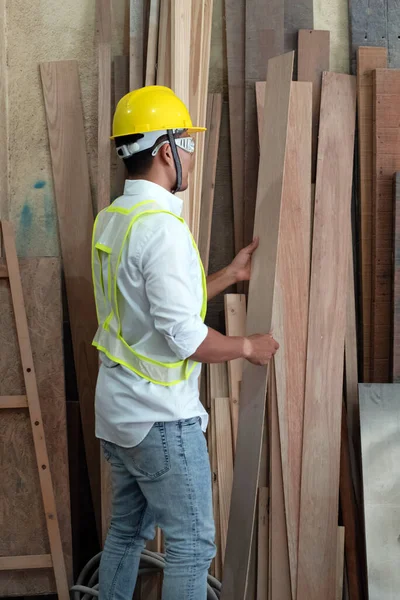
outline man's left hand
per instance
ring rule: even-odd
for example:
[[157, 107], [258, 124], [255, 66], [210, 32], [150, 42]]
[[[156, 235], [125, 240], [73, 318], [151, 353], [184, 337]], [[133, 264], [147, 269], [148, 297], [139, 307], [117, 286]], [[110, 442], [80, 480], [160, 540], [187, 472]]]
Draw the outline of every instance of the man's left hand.
[[251, 264], [252, 256], [259, 244], [259, 239], [257, 236], [253, 241], [253, 242], [241, 250], [234, 259], [227, 269], [235, 282], [246, 281], [250, 280], [251, 272]]

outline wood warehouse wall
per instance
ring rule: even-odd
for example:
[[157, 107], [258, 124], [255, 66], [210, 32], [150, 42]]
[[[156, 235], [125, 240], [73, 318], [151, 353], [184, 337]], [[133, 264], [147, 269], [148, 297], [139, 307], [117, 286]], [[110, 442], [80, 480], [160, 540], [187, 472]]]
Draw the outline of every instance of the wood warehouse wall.
[[[95, 185], [97, 145], [97, 85], [95, 0], [69, 0], [61, 3], [57, 0], [0, 0], [0, 218], [10, 219], [15, 225], [18, 255], [23, 256], [58, 256], [59, 249], [51, 168], [43, 99], [39, 75], [39, 63], [43, 61], [77, 59], [79, 63], [91, 181]], [[217, 175], [210, 268], [211, 272], [226, 264], [233, 256], [233, 236], [227, 93], [227, 76], [225, 42], [224, 0], [214, 0], [214, 7], [209, 92], [223, 92], [224, 104]], [[314, 28], [331, 30], [331, 67], [334, 71], [349, 72], [348, 0], [314, 0]], [[129, 34], [127, 30], [127, 0], [113, 0], [113, 55], [126, 54]], [[215, 305], [210, 317], [214, 326], [218, 325], [219, 303]]]

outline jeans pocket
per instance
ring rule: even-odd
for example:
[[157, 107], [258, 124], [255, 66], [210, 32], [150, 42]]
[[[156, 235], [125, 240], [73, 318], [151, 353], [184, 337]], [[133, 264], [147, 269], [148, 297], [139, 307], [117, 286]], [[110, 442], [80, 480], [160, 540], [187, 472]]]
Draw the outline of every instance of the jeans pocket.
[[104, 456], [107, 462], [111, 462], [110, 461], [112, 455], [112, 453], [110, 450], [110, 443], [104, 440], [101, 440], [100, 442]]
[[132, 448], [124, 449], [128, 458], [135, 470], [148, 478], [153, 480], [165, 474], [170, 468], [170, 459], [165, 423], [156, 423], [142, 442], [138, 445]]

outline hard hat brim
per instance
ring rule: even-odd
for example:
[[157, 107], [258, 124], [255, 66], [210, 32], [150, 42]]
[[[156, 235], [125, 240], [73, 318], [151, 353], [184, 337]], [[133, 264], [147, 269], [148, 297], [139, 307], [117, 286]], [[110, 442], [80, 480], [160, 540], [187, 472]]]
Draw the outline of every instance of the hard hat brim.
[[[204, 127], [190, 127], [185, 129], [189, 134], [196, 133], [204, 132], [208, 129]], [[130, 133], [126, 133], [119, 135], [114, 135], [110, 137], [111, 141], [119, 137], [123, 137], [131, 135], [136, 135], [139, 133], [135, 131], [135, 132]], [[141, 132], [144, 133], [148, 133], [146, 132]]]

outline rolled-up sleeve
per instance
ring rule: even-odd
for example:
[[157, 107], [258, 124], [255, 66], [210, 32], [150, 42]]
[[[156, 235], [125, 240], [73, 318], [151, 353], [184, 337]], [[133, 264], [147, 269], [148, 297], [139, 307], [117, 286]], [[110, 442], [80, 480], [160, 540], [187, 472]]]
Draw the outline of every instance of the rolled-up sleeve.
[[191, 356], [206, 338], [208, 331], [200, 316], [201, 303], [198, 290], [198, 271], [193, 269], [199, 269], [198, 263], [194, 263], [190, 237], [186, 227], [173, 216], [164, 214], [160, 222], [160, 227], [151, 233], [141, 251], [140, 266], [145, 282], [146, 293], [150, 306], [150, 311], [156, 328], [165, 338], [172, 351], [182, 360]]

